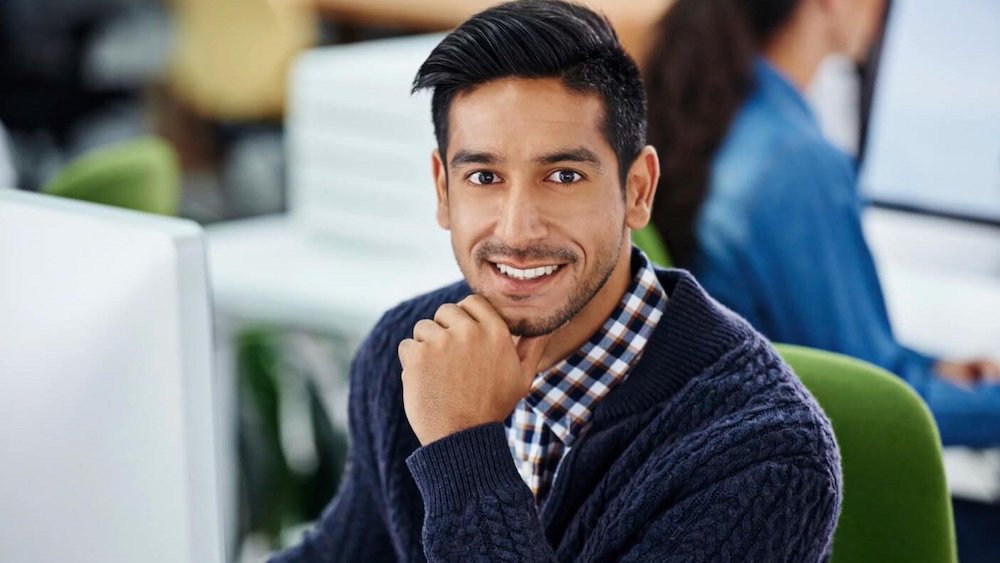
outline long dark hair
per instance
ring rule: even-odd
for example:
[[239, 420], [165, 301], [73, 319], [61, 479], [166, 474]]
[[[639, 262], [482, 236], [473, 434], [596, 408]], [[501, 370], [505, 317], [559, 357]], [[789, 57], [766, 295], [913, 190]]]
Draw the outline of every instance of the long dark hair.
[[661, 173], [652, 218], [676, 264], [683, 267], [692, 267], [697, 247], [695, 225], [700, 208], [707, 194], [711, 162], [735, 115], [753, 88], [755, 56], [764, 43], [790, 18], [801, 0], [677, 0], [658, 25], [655, 39], [647, 60], [644, 78], [647, 90], [649, 142], [657, 147], [661, 162]]

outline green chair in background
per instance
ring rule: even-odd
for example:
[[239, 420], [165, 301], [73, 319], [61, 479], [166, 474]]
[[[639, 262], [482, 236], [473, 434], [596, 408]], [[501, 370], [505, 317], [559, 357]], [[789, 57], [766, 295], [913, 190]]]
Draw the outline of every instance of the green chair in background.
[[660, 235], [652, 223], [648, 223], [646, 227], [632, 233], [633, 243], [639, 248], [645, 252], [647, 256], [655, 265], [666, 268], [673, 267], [673, 263], [669, 252]]
[[56, 177], [43, 188], [43, 192], [52, 195], [163, 215], [177, 215], [180, 196], [180, 170], [174, 149], [159, 137], [147, 136], [92, 151], [75, 159], [59, 172]]
[[871, 364], [842, 355], [792, 345], [775, 345], [779, 352], [816, 399], [832, 422], [834, 433], [841, 451], [844, 491], [842, 511], [836, 528], [833, 547], [832, 563], [893, 562], [957, 562], [957, 558], [952, 509], [942, 461], [939, 434], [929, 410], [916, 393], [897, 377]]

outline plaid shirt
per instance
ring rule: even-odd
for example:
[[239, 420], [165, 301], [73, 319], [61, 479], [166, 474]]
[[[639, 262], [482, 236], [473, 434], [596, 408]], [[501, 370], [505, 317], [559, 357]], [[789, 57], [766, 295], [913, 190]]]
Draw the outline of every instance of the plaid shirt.
[[505, 424], [508, 443], [520, 474], [537, 499], [542, 499], [553, 482], [560, 460], [586, 431], [592, 412], [602, 398], [625, 379], [642, 354], [644, 347], [665, 309], [667, 297], [647, 257], [639, 251], [633, 251], [633, 264], [638, 264], [631, 284], [614, 311], [601, 327], [580, 349], [551, 368], [536, 375], [528, 395], [518, 403]]

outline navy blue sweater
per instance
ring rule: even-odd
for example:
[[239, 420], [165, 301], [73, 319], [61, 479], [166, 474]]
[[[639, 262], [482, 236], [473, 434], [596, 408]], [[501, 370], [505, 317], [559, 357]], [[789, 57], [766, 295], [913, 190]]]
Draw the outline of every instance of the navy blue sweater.
[[463, 282], [408, 301], [388, 312], [366, 339], [352, 364], [350, 405], [351, 449], [342, 488], [300, 545], [274, 557], [274, 562], [369, 561], [709, 561], [812, 562], [827, 556], [841, 501], [840, 461], [830, 426], [819, 407], [766, 341], [738, 317], [711, 300], [689, 274], [681, 271], [657, 272], [669, 297], [666, 311], [629, 378], [598, 405], [588, 434], [567, 453], [549, 495], [539, 507], [515, 468], [501, 422], [474, 427], [421, 447], [404, 415], [397, 347], [418, 320], [432, 317], [438, 306], [470, 294]]

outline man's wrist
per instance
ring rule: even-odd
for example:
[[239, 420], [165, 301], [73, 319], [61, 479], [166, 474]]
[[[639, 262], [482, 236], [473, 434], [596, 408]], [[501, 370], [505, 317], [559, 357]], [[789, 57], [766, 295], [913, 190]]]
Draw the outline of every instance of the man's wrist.
[[453, 435], [457, 434], [475, 427], [502, 421], [493, 420], [480, 417], [473, 418], [469, 417], [454, 417], [439, 422], [423, 429], [416, 435], [422, 446], [427, 446]]
[[532, 496], [517, 471], [507, 443], [505, 430], [502, 423], [493, 422], [459, 431], [418, 449], [410, 455], [406, 462], [418, 486], [429, 514], [435, 514], [456, 510], [484, 494], [503, 495], [522, 494]]

